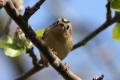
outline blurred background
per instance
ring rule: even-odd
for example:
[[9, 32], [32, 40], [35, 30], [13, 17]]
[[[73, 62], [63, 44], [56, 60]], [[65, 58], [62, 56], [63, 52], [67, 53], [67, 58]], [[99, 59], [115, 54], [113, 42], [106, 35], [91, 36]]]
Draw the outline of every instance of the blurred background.
[[[106, 8], [105, 6], [107, 2], [107, 0], [46, 0], [45, 2], [35, 14], [30, 18], [29, 23], [35, 31], [36, 31], [40, 29], [44, 29], [55, 21], [60, 17], [69, 19], [70, 20], [73, 26], [73, 30], [74, 44], [81, 40], [85, 37], [90, 33], [96, 29], [102, 24], [103, 24], [106, 19]], [[92, 78], [96, 76], [98, 77], [103, 74], [105, 75], [105, 76], [104, 80], [120, 80], [120, 75], [119, 77], [120, 71], [120, 43], [116, 41], [112, 38], [112, 29], [113, 31], [114, 23], [113, 25], [109, 27], [87, 43], [86, 45], [76, 49], [69, 54], [63, 61], [63, 63], [67, 63], [67, 64], [70, 68], [72, 72], [76, 74], [84, 80], [92, 80]], [[21, 74], [29, 70], [33, 67], [31, 58], [30, 58], [28, 54], [24, 53], [18, 57], [14, 58], [7, 57], [4, 53], [4, 49], [0, 48], [0, 80], [13, 80]], [[63, 80], [63, 79], [51, 66], [48, 68], [46, 68], [27, 79], [29, 80]], [[3, 30], [9, 19], [9, 17], [6, 13], [4, 9], [0, 9], [0, 36], [2, 36]], [[24, 0], [24, 9], [25, 9], [26, 6], [32, 6], [39, 0]], [[16, 29], [17, 25], [13, 21], [10, 27], [10, 34], [13, 35]], [[35, 53], [38, 58], [40, 58], [39, 56], [39, 52], [35, 47], [34, 49]], [[24, 10], [20, 13], [23, 14]]]

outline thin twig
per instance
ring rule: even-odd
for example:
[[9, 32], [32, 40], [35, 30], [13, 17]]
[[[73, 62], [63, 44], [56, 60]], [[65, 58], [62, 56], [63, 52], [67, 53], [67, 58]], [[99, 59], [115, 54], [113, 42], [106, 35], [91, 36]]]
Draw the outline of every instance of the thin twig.
[[111, 21], [112, 17], [111, 5], [111, 1], [109, 0], [108, 1], [106, 5], [107, 11], [106, 17], [107, 21]]
[[32, 8], [28, 7], [30, 6], [26, 7], [25, 12], [23, 17], [25, 21], [29, 21], [28, 20], [40, 7], [44, 2], [46, 0], [39, 0]]
[[45, 67], [43, 66], [34, 66], [33, 68], [28, 71], [29, 72], [24, 73], [14, 80], [25, 80], [30, 77], [30, 76], [43, 69]]
[[37, 37], [35, 33], [31, 27], [28, 23], [29, 22], [26, 22], [23, 18], [17, 11], [11, 2], [12, 1], [8, 1], [6, 4], [5, 9], [9, 15], [9, 17], [10, 15], [12, 19], [13, 18], [15, 22], [19, 25], [25, 34], [27, 38], [31, 40], [31, 41], [39, 50], [40, 51], [41, 51], [46, 58], [46, 60], [47, 58], [49, 62], [52, 66], [52, 68], [53, 66], [55, 70], [61, 74], [64, 78], [64, 79], [69, 80], [81, 80], [80, 78], [71, 72], [68, 68], [69, 67], [67, 67], [62, 63], [58, 57], [53, 54], [51, 50], [43, 40], [38, 37]]
[[0, 39], [0, 40], [4, 40], [6, 38], [10, 31], [10, 24], [12, 23], [12, 19], [10, 17], [6, 25], [5, 26], [4, 31], [3, 29], [3, 33]]
[[79, 42], [74, 45], [72, 50], [73, 50], [86, 44], [86, 43], [92, 39], [101, 32], [107, 28], [114, 23], [118, 21], [116, 17], [115, 17], [109, 22], [107, 21], [99, 27], [97, 28], [99, 29], [97, 29], [84, 38], [83, 40]]
[[114, 18], [112, 18], [112, 14], [110, 6], [111, 2], [109, 0], [106, 6], [107, 10], [106, 19], [107, 19], [104, 24], [103, 24], [94, 31], [87, 36], [82, 40], [74, 45], [72, 49], [73, 50], [84, 45], [89, 41], [92, 39], [101, 32], [107, 28], [114, 23], [120, 20], [116, 17], [118, 16], [116, 14]]
[[32, 62], [34, 66], [35, 66], [39, 65], [38, 60], [33, 50], [33, 46], [31, 49], [27, 50], [27, 52], [32, 59]]
[[26, 72], [21, 75], [14, 80], [25, 80], [34, 74], [41, 70], [45, 68], [45, 67], [41, 62], [40, 64], [33, 50], [33, 46], [31, 49], [27, 50], [27, 52], [30, 56], [32, 58], [32, 62], [34, 66], [33, 67], [33, 68]]
[[32, 61], [33, 65], [34, 65], [32, 69], [31, 69], [25, 73], [24, 73], [17, 78], [15, 79], [18, 80], [24, 80], [31, 76], [32, 75], [36, 73], [46, 67], [41, 63], [39, 63], [39, 61], [36, 56], [33, 50], [33, 46], [31, 49], [27, 50], [27, 52], [32, 59]]

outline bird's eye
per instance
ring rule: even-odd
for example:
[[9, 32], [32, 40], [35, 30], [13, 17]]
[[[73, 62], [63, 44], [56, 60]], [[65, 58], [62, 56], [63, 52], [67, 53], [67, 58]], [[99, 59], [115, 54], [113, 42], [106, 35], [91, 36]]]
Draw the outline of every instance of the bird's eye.
[[67, 31], [69, 28], [69, 26], [67, 26], [66, 29]]
[[59, 24], [59, 21], [55, 22], [58, 24]]

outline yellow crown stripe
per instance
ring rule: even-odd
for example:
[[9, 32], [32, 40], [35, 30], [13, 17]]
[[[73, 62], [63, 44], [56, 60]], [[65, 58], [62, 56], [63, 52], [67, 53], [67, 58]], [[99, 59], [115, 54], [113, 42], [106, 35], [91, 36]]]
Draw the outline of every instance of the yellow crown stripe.
[[63, 21], [65, 22], [69, 22], [67, 21], [69, 20], [64, 18]]

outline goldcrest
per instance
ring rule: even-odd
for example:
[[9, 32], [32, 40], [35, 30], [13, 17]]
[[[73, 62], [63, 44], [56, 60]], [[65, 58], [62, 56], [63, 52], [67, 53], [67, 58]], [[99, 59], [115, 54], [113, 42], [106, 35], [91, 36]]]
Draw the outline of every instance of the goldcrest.
[[[71, 21], [66, 20], [68, 19], [59, 18], [58, 20], [51, 25], [46, 29], [42, 39], [46, 42], [50, 49], [52, 49], [53, 53], [57, 56], [58, 56], [59, 59], [63, 60], [68, 54], [71, 50], [73, 45], [72, 29], [72, 26], [70, 22]], [[49, 64], [46, 58], [41, 54], [41, 59], [42, 63], [46, 66], [50, 65]]]

